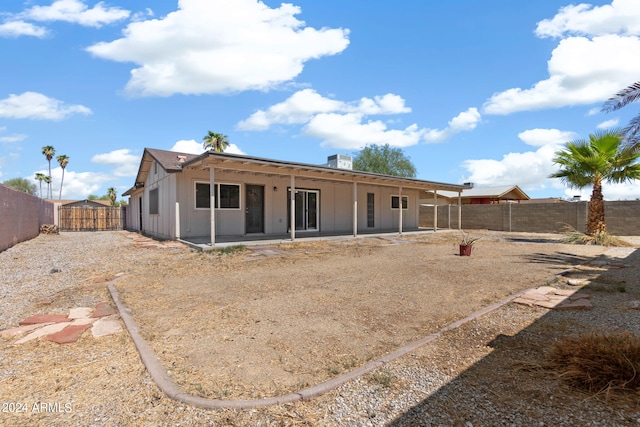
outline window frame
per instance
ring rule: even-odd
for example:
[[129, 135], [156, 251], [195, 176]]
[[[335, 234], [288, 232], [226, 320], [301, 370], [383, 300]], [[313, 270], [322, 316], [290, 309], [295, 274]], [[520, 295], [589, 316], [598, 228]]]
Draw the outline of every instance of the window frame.
[[[399, 200], [400, 195], [391, 195], [391, 210], [399, 210]], [[402, 195], [402, 210], [408, 210], [408, 196], [406, 195]], [[394, 207], [394, 201], [395, 199], [395, 203], [396, 207]]]
[[[238, 210], [242, 209], [242, 185], [235, 183], [225, 183], [221, 182], [219, 183], [214, 183], [214, 192], [215, 190], [214, 201], [216, 210]], [[237, 206], [226, 206], [220, 207], [221, 202], [223, 199], [221, 196], [221, 189], [225, 189], [222, 187], [235, 187], [237, 190]], [[210, 210], [210, 193], [207, 199], [209, 206], [205, 207], [198, 205], [198, 199], [197, 194], [199, 185], [206, 186], [206, 188], [210, 189], [210, 183], [203, 181], [194, 181], [194, 210]], [[226, 198], [223, 200], [233, 200], [230, 198]]]
[[149, 190], [149, 200], [148, 205], [149, 215], [159, 215], [159, 188], [157, 187]]

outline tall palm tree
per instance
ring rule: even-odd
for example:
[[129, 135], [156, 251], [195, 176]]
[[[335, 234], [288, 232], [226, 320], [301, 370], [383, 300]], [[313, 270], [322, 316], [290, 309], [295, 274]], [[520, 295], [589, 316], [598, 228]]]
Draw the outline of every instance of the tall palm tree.
[[56, 158], [62, 170], [62, 176], [60, 186], [59, 200], [61, 200], [62, 188], [64, 179], [64, 175], [65, 169], [69, 161], [69, 157], [66, 155], [60, 155], [56, 157]]
[[111, 204], [111, 206], [115, 206], [116, 204], [117, 193], [115, 188], [113, 187], [109, 187], [107, 190], [107, 195], [110, 200]]
[[624, 133], [619, 130], [607, 130], [590, 135], [588, 140], [578, 140], [566, 143], [565, 148], [556, 152], [553, 162], [560, 166], [560, 170], [549, 177], [554, 178], [560, 178], [562, 182], [572, 187], [582, 188], [589, 185], [593, 186], [587, 221], [586, 234], [592, 236], [606, 232], [604, 205], [602, 189], [602, 182], [618, 183], [640, 179], [640, 164], [636, 163], [640, 156], [640, 151], [624, 143]]
[[53, 146], [46, 146], [42, 147], [42, 153], [46, 158], [49, 164], [48, 171], [49, 171], [48, 192], [47, 198], [52, 199], [51, 182], [51, 160], [54, 156], [55, 154], [55, 150]]
[[[618, 110], [629, 104], [634, 102], [640, 99], [640, 81], [634, 83], [617, 93], [603, 104], [602, 111], [609, 112]], [[621, 131], [626, 135], [627, 143], [640, 150], [640, 113], [630, 121], [630, 123]]]
[[228, 136], [223, 134], [213, 132], [209, 130], [207, 134], [203, 138], [203, 145], [204, 149], [220, 153], [224, 151], [229, 145]]
[[37, 173], [35, 174], [35, 178], [38, 182], [39, 180], [40, 192], [40, 198], [42, 198], [42, 182], [45, 178], [45, 175], [42, 173]]
[[[44, 181], [48, 186], [48, 192], [50, 192], [51, 185], [52, 179], [50, 175], [48, 176], [44, 176]], [[49, 199], [49, 196], [48, 197]]]

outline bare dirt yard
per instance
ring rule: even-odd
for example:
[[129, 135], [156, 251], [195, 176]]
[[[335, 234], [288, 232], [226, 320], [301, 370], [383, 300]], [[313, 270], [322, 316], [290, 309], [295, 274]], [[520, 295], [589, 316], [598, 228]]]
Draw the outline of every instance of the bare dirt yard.
[[[557, 235], [483, 232], [470, 257], [458, 256], [459, 232], [447, 232], [286, 244], [255, 252], [248, 248], [228, 255], [185, 248], [137, 247], [123, 232], [94, 235], [84, 233], [43, 236], [0, 253], [3, 274], [1, 329], [13, 328], [21, 318], [44, 312], [53, 313], [110, 300], [105, 284], [118, 276], [117, 288], [140, 328], [140, 332], [174, 380], [185, 392], [211, 399], [259, 399], [287, 394], [326, 381], [442, 329], [447, 325], [519, 291], [548, 284], [567, 287], [554, 276], [571, 267], [599, 259], [607, 248], [559, 244]], [[585, 395], [562, 388], [557, 377], [551, 378], [530, 367], [542, 365], [546, 345], [564, 334], [600, 328], [640, 330], [637, 311], [624, 308], [627, 301], [640, 299], [636, 259], [613, 273], [618, 275], [594, 290], [594, 304], [607, 312], [591, 325], [587, 312], [568, 314], [545, 325], [541, 318], [557, 316], [546, 309], [511, 304], [444, 335], [435, 343], [399, 359], [380, 370], [312, 401], [244, 411], [206, 411], [170, 400], [155, 387], [127, 333], [97, 339], [85, 334], [75, 344], [61, 345], [39, 340], [15, 346], [10, 339], [0, 339], [0, 392], [3, 402], [25, 402], [29, 410], [22, 413], [0, 413], [0, 425], [349, 425], [489, 425], [536, 420], [556, 425], [611, 420], [610, 425], [636, 425], [637, 397], [617, 406], [594, 399], [584, 409]], [[69, 403], [69, 412], [33, 412], [34, 402]], [[601, 265], [579, 273], [589, 278], [602, 276], [607, 269]], [[528, 408], [526, 394], [540, 401], [540, 410]], [[473, 402], [461, 395], [474, 389]], [[545, 418], [547, 410], [555, 411], [553, 417]], [[628, 316], [636, 316], [631, 328]]]

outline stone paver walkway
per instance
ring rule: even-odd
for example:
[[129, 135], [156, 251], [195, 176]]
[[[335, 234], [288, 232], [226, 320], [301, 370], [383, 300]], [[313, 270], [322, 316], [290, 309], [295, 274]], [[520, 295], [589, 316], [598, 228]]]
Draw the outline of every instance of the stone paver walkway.
[[588, 309], [593, 308], [590, 299], [590, 295], [582, 293], [577, 290], [563, 290], [548, 286], [542, 286], [528, 291], [513, 301], [516, 303], [532, 306], [534, 305], [551, 309]]
[[71, 308], [68, 315], [58, 314], [37, 314], [29, 317], [20, 322], [18, 327], [8, 329], [0, 331], [0, 337], [7, 338], [16, 337], [28, 333], [13, 344], [22, 344], [42, 337], [46, 340], [60, 344], [75, 343], [86, 330], [91, 329], [94, 337], [100, 337], [117, 333], [123, 331], [114, 308], [106, 302], [100, 302], [94, 307], [79, 307]]

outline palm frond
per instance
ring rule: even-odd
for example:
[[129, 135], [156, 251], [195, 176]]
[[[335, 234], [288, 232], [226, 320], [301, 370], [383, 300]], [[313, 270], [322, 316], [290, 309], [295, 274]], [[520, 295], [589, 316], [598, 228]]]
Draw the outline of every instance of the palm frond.
[[605, 112], [611, 112], [620, 109], [630, 103], [634, 102], [640, 98], [640, 82], [635, 82], [626, 88], [617, 93], [612, 97], [606, 101], [603, 105], [601, 110]]

